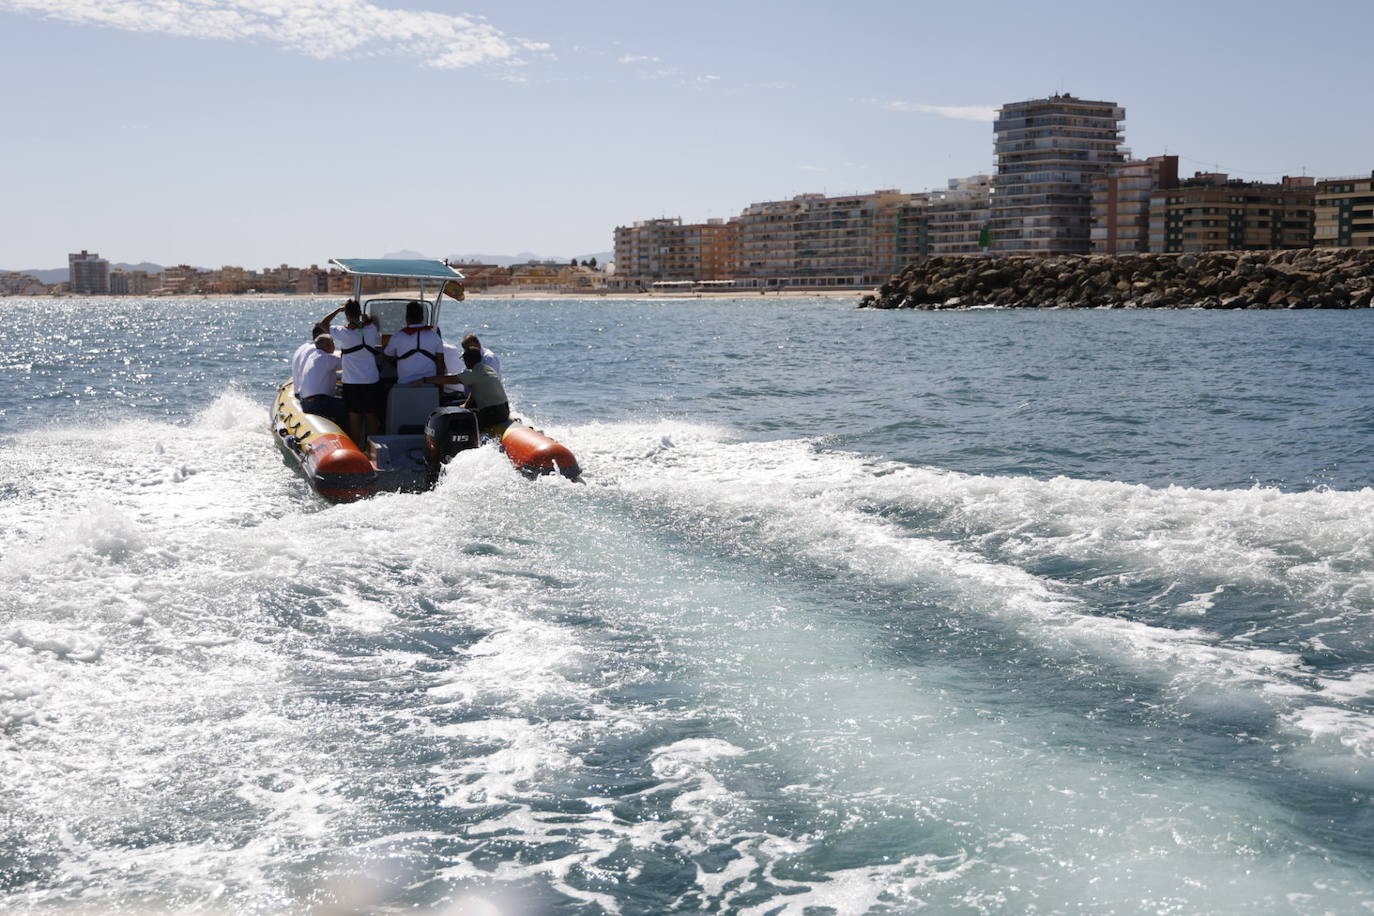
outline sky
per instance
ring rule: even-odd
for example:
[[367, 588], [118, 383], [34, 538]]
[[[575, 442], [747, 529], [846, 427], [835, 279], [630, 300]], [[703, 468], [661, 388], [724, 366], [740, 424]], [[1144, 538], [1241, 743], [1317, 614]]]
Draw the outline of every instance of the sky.
[[994, 168], [991, 117], [1000, 104], [1063, 92], [1124, 105], [1126, 146], [1137, 156], [1177, 153], [1182, 171], [1218, 170], [1249, 179], [1364, 174], [1374, 171], [1374, 118], [1369, 117], [1369, 37], [1374, 31], [1371, 0], [1109, 3], [1066, 0], [1050, 5], [1014, 2], [659, 0], [452, 2], [437, 0], [0, 0], [0, 89], [6, 126], [0, 145], [0, 270], [64, 267], [68, 252], [89, 249], [114, 262], [262, 267], [414, 251], [437, 257], [474, 253], [567, 257], [611, 250], [613, 227], [656, 217], [729, 218], [752, 202], [890, 188], [916, 192]]

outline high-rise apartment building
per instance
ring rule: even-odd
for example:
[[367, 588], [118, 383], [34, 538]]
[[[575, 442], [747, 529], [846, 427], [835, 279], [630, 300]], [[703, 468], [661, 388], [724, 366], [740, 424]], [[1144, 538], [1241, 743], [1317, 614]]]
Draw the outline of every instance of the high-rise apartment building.
[[1374, 173], [1367, 177], [1329, 178], [1315, 182], [1315, 219], [1313, 245], [1319, 247], [1374, 247]]
[[158, 288], [159, 282], [158, 277], [149, 273], [145, 270], [122, 270], [117, 269], [109, 271], [108, 278], [110, 295], [145, 295], [152, 292]]
[[993, 177], [988, 175], [976, 175], [961, 179], [949, 179], [946, 190], [930, 192], [927, 212], [928, 224], [928, 253], [935, 256], [948, 255], [973, 255], [983, 253], [987, 250], [984, 237], [990, 219], [993, 196]]
[[69, 281], [71, 292], [81, 294], [109, 294], [109, 262], [97, 254], [83, 250], [78, 253], [69, 253]]
[[1312, 245], [1315, 180], [1307, 177], [1284, 177], [1280, 183], [1272, 184], [1230, 179], [1225, 173], [1196, 173], [1193, 178], [1181, 181], [1177, 188], [1154, 191], [1150, 204], [1150, 252], [1190, 252], [1228, 250], [1262, 250], [1304, 248]]
[[888, 274], [895, 274], [914, 261], [933, 255], [975, 255], [987, 252], [986, 235], [992, 198], [992, 176], [976, 175], [965, 178], [949, 180], [945, 189], [901, 196], [897, 203], [879, 211], [876, 234], [878, 266]]
[[892, 224], [901, 208], [920, 197], [890, 189], [864, 194], [833, 196], [802, 194], [788, 201], [774, 201], [752, 204], [739, 216], [739, 275], [742, 285], [757, 287], [844, 287], [869, 285], [891, 275], [898, 245]]
[[793, 218], [797, 209], [796, 202], [790, 200], [754, 203], [745, 208], [737, 219], [739, 224], [739, 263], [736, 270], [738, 278], [752, 281], [756, 285], [778, 284], [780, 278], [790, 277], [794, 256]]
[[931, 193], [911, 194], [910, 199], [887, 211], [885, 220], [880, 220], [878, 232], [879, 261], [886, 273], [896, 274], [912, 262], [930, 254], [929, 211]]
[[681, 218], [639, 220], [628, 226], [615, 227], [613, 248], [617, 274], [622, 282], [637, 286], [645, 286], [649, 283], [664, 279], [665, 267], [662, 254], [666, 245], [665, 236], [669, 231], [681, 225]]
[[684, 224], [678, 217], [640, 221], [616, 228], [614, 238], [616, 273], [621, 285], [648, 286], [654, 283], [695, 283], [728, 279], [733, 275], [737, 261], [738, 225], [717, 218], [704, 223]]
[[887, 273], [886, 266], [879, 266], [877, 238], [879, 224], [901, 204], [907, 202], [911, 196], [893, 188], [867, 194], [831, 197], [815, 194], [802, 195], [794, 199], [799, 206], [793, 220], [795, 252], [792, 276], [799, 286], [853, 286], [866, 284]]
[[1122, 148], [1121, 124], [1125, 110], [1113, 102], [1084, 100], [1062, 93], [1051, 97], [1003, 105], [994, 124], [997, 167], [989, 226], [992, 249], [999, 252], [1025, 254], [1087, 253], [1090, 249], [1092, 182], [1110, 167], [1124, 161], [1128, 151]]
[[1149, 212], [1151, 196], [1157, 190], [1178, 187], [1178, 157], [1167, 155], [1124, 162], [1111, 168], [1093, 181], [1091, 242], [1093, 254], [1143, 253], [1149, 251]]

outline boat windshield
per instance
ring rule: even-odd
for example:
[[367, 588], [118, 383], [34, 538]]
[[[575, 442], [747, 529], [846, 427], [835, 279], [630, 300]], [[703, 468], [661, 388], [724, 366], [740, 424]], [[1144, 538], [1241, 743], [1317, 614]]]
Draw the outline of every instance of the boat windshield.
[[431, 323], [431, 304], [422, 300], [398, 298], [378, 298], [367, 300], [364, 304], [364, 310], [367, 315], [376, 317], [380, 334], [386, 336], [394, 334], [406, 325], [405, 317], [408, 304], [413, 301], [418, 301], [424, 307], [425, 323]]

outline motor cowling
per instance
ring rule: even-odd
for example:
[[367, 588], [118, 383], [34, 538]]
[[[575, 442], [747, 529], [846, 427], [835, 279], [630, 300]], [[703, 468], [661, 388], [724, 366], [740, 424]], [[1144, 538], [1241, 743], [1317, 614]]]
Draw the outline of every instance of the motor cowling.
[[425, 457], [428, 470], [432, 478], [437, 476], [441, 467], [461, 451], [478, 447], [482, 438], [475, 413], [463, 407], [441, 407], [430, 415], [425, 426]]

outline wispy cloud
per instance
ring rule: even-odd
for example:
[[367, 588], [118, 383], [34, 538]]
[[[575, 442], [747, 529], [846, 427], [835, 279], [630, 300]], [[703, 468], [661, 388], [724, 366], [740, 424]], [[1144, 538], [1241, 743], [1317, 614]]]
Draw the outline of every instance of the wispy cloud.
[[710, 73], [695, 75], [692, 72], [670, 62], [665, 62], [660, 56], [627, 52], [616, 58], [618, 63], [632, 68], [634, 78], [646, 81], [661, 81], [674, 83], [683, 86], [703, 86], [722, 82], [723, 78], [719, 75]]
[[803, 171], [817, 173], [823, 173], [827, 171], [825, 167], [803, 164], [797, 164], [796, 169]]
[[426, 67], [452, 69], [499, 61], [517, 63], [521, 52], [542, 52], [549, 46], [510, 37], [481, 20], [442, 13], [384, 8], [361, 0], [0, 0], [0, 11], [23, 13], [68, 23], [206, 39], [269, 41], [314, 58], [400, 54], [417, 57]]
[[618, 63], [634, 68], [636, 78], [648, 81], [679, 79], [683, 76], [681, 68], [663, 63], [662, 59], [656, 56], [636, 54], [625, 54], [618, 58]]
[[997, 106], [944, 106], [898, 101], [881, 102], [882, 107], [891, 111], [926, 113], [957, 120], [988, 121], [996, 120]]

